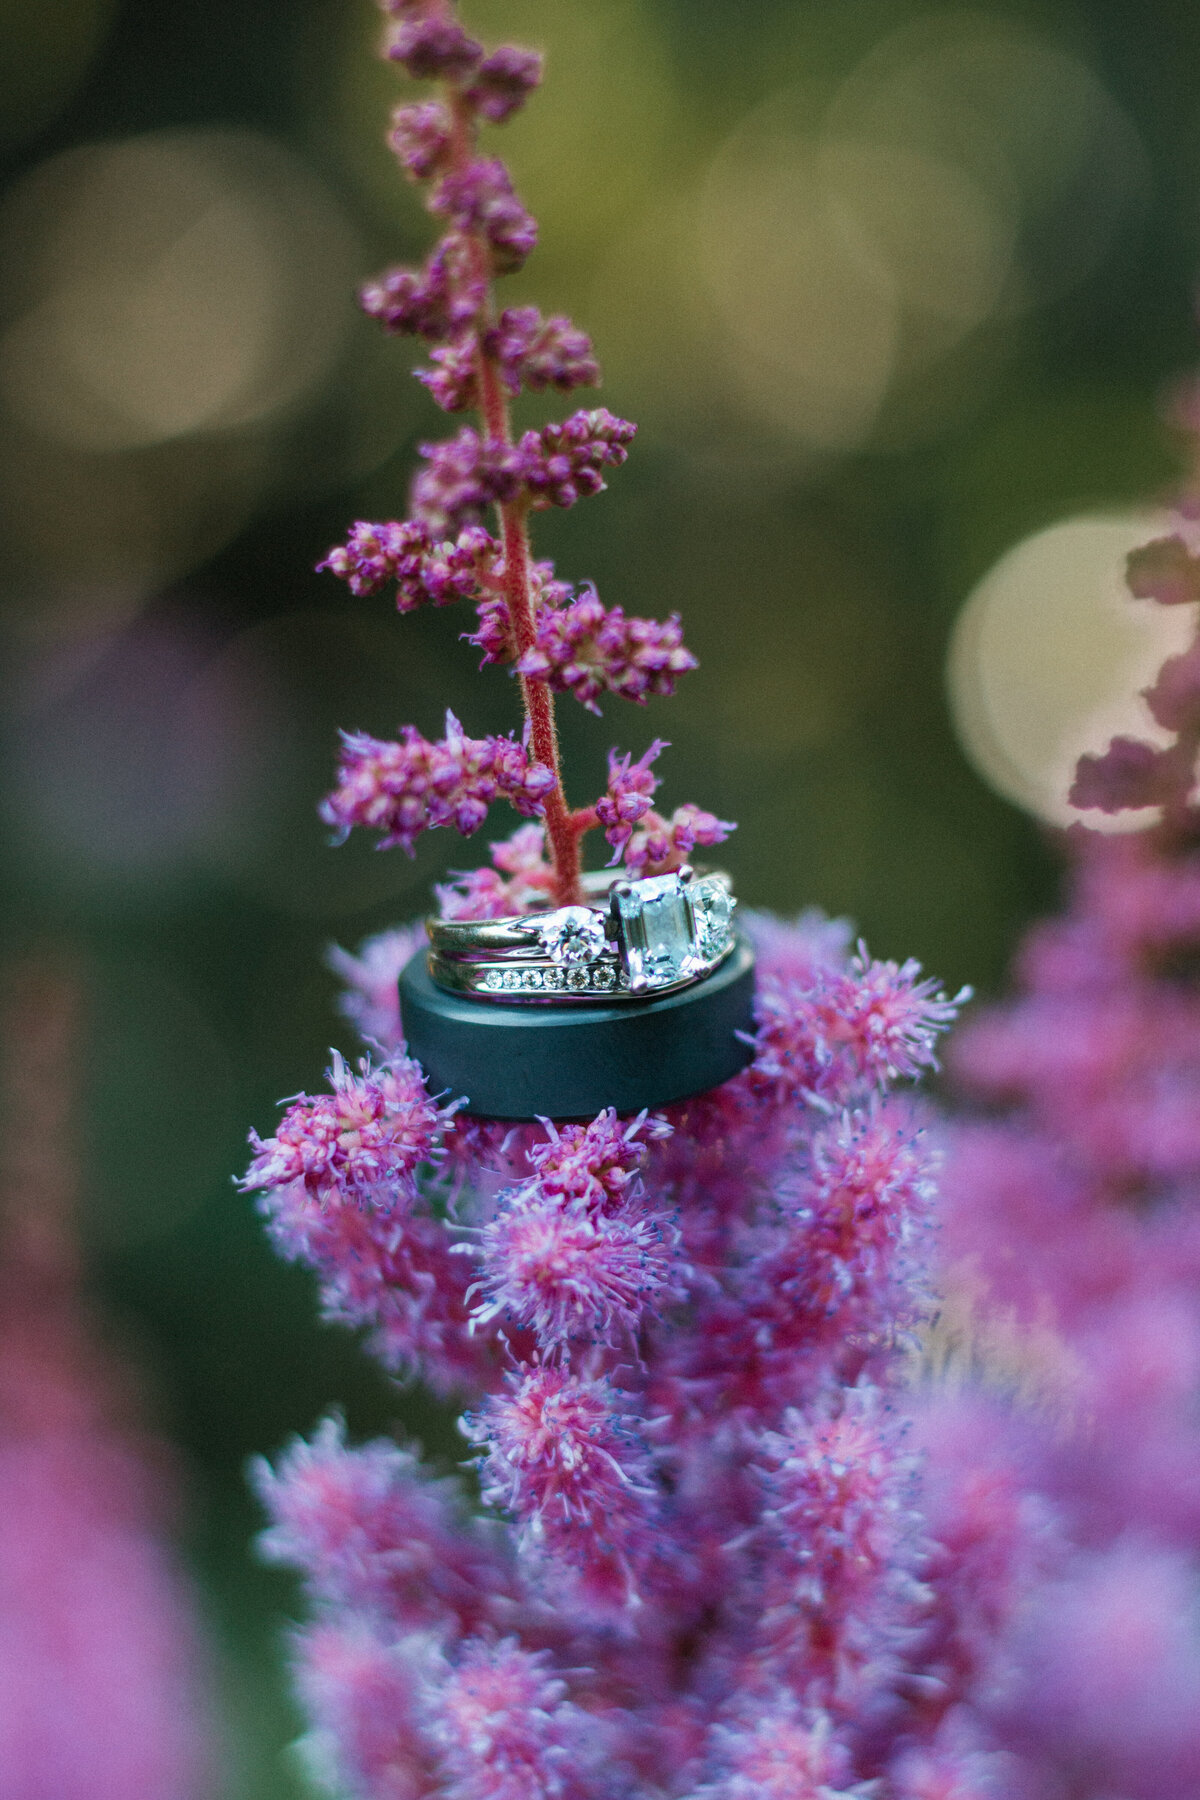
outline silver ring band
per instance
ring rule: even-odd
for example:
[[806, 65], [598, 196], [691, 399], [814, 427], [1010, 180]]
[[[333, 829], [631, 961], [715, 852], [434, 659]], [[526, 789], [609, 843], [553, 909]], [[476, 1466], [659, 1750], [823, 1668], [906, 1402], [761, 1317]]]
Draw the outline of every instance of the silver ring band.
[[457, 993], [490, 1000], [551, 1002], [639, 1000], [670, 993], [693, 984], [718, 968], [736, 945], [732, 919], [736, 905], [728, 876], [718, 871], [695, 872], [686, 868], [672, 874], [631, 880], [619, 870], [596, 872], [583, 878], [584, 891], [592, 903], [491, 920], [428, 920], [430, 976], [440, 986]]

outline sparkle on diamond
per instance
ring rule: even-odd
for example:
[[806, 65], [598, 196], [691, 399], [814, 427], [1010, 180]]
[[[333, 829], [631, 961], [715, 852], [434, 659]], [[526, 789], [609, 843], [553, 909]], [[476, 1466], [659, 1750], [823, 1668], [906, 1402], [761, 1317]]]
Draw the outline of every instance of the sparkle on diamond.
[[586, 962], [603, 953], [606, 943], [603, 916], [592, 909], [582, 906], [570, 906], [550, 914], [542, 924], [539, 933], [540, 941], [547, 954], [557, 963], [577, 963]]

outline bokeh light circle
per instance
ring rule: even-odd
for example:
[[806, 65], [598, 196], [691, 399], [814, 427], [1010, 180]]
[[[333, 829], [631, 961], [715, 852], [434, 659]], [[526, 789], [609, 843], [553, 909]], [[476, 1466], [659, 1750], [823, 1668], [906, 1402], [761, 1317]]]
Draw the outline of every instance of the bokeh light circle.
[[900, 319], [898, 297], [882, 263], [865, 260], [839, 208], [831, 202], [814, 145], [789, 130], [789, 100], [776, 96], [731, 134], [711, 164], [698, 212], [698, 246], [701, 269], [734, 347], [737, 369], [753, 402], [770, 419], [817, 448], [848, 450], [868, 436], [887, 393], [896, 357]]
[[909, 21], [875, 45], [832, 98], [824, 128], [830, 139], [869, 142], [882, 154], [925, 156], [959, 171], [998, 217], [1008, 217], [1015, 251], [1013, 275], [1004, 298], [1008, 309], [1044, 302], [1075, 287], [1105, 261], [1121, 229], [1144, 207], [1150, 181], [1146, 153], [1130, 119], [1095, 72], [1077, 56], [1019, 23], [984, 11], [937, 12]]
[[0, 397], [17, 422], [42, 436], [84, 451], [123, 451], [253, 424], [291, 405], [319, 380], [337, 353], [352, 315], [344, 302], [356, 263], [355, 239], [324, 185], [281, 146], [256, 133], [210, 129], [169, 131], [72, 151], [40, 167], [19, 187], [0, 221], [0, 256], [9, 270], [4, 298], [9, 319], [0, 339]]
[[1080, 819], [1104, 831], [1137, 828], [1146, 815], [1079, 813], [1066, 800], [1079, 755], [1102, 750], [1113, 735], [1126, 734], [1166, 743], [1140, 696], [1166, 657], [1185, 649], [1195, 630], [1194, 609], [1132, 600], [1123, 581], [1127, 553], [1164, 530], [1164, 519], [1151, 513], [1076, 517], [1035, 534], [1005, 554], [976, 587], [957, 618], [946, 665], [950, 703], [961, 744], [980, 775], [1001, 794], [1046, 822], [1061, 826]]

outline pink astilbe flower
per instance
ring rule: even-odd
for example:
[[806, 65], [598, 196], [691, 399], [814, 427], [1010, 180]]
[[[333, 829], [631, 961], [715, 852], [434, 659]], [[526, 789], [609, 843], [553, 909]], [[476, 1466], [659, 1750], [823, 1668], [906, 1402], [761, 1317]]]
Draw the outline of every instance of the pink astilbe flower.
[[921, 1264], [920, 1237], [928, 1222], [933, 1198], [933, 1158], [918, 1128], [889, 1108], [850, 1114], [818, 1130], [810, 1143], [810, 1167], [797, 1189], [791, 1223], [779, 1251], [765, 1258], [769, 1276], [785, 1292], [790, 1306], [814, 1323], [823, 1318], [841, 1340], [866, 1342], [875, 1331], [895, 1330], [916, 1323], [920, 1294], [913, 1272]]
[[400, 742], [385, 742], [361, 733], [344, 733], [338, 785], [321, 805], [321, 818], [343, 837], [355, 825], [381, 832], [380, 849], [398, 845], [411, 852], [417, 836], [430, 827], [449, 825], [468, 836], [483, 824], [490, 804], [503, 797], [520, 813], [536, 817], [553, 785], [553, 773], [511, 738], [469, 739], [453, 715], [447, 712], [445, 738], [431, 743], [413, 727], [404, 727]]
[[477, 322], [484, 304], [486, 284], [470, 263], [467, 241], [457, 236], [447, 237], [420, 270], [399, 265], [364, 286], [359, 297], [363, 309], [390, 333], [416, 335], [433, 342], [456, 334]]
[[863, 1389], [849, 1389], [833, 1416], [812, 1418], [790, 1409], [780, 1432], [764, 1434], [761, 1445], [766, 1503], [762, 1526], [778, 1543], [766, 1580], [758, 1631], [759, 1653], [774, 1676], [784, 1675], [795, 1691], [823, 1699], [826, 1705], [840, 1710], [862, 1703], [864, 1688], [883, 1687], [892, 1671], [884, 1665], [890, 1625], [901, 1620], [911, 1628], [913, 1575], [919, 1548], [915, 1511], [915, 1466], [880, 1420], [880, 1396]]
[[495, 325], [488, 328], [482, 340], [487, 353], [495, 359], [508, 392], [514, 396], [524, 388], [536, 391], [552, 387], [565, 393], [579, 387], [599, 385], [600, 374], [589, 337], [562, 314], [544, 320], [537, 308], [528, 306], [504, 309]]
[[533, 1367], [507, 1377], [505, 1391], [489, 1396], [482, 1409], [463, 1423], [469, 1440], [480, 1446], [481, 1485], [486, 1500], [518, 1521], [524, 1542], [564, 1561], [586, 1567], [612, 1548], [622, 1555], [645, 1542], [658, 1496], [651, 1479], [651, 1458], [636, 1414], [628, 1410], [630, 1400], [604, 1380], [577, 1377], [556, 1366]]
[[[1072, 832], [1070, 892], [1064, 916], [1035, 927], [1018, 957], [1016, 993], [969, 1024], [950, 1061], [964, 1115], [950, 1133], [944, 1180], [942, 1240], [946, 1279], [965, 1309], [976, 1346], [958, 1401], [931, 1405], [921, 1421], [932, 1543], [928, 1656], [941, 1669], [939, 1686], [913, 1695], [916, 1708], [970, 1723], [980, 1748], [1002, 1752], [1015, 1791], [1185, 1800], [1200, 1782], [1200, 1652], [1194, 1623], [1200, 1580], [1200, 1230], [1200, 1001], [1195, 974], [1200, 935], [1200, 814], [1193, 791], [1200, 726], [1194, 645], [1168, 662], [1146, 694], [1152, 717], [1176, 739], [1165, 747], [1127, 738], [1080, 762], [1072, 797], [1080, 806], [1157, 808], [1145, 830], [1116, 839]], [[1178, 502], [1175, 531], [1129, 559], [1133, 596], [1172, 606], [1196, 599], [1195, 490]]]
[[408, 175], [415, 181], [426, 180], [439, 170], [449, 154], [452, 136], [452, 120], [446, 107], [440, 102], [423, 102], [398, 107], [393, 112], [387, 142]]
[[403, 65], [413, 78], [436, 78], [459, 79], [472, 75], [483, 57], [483, 47], [470, 37], [457, 22], [415, 10], [407, 16], [402, 16], [389, 35], [385, 52], [389, 59]]
[[328, 1617], [298, 1633], [293, 1647], [296, 1687], [312, 1726], [298, 1746], [317, 1786], [377, 1800], [426, 1800], [436, 1789], [438, 1754], [418, 1700], [421, 1682], [437, 1658], [425, 1639], [391, 1639], [352, 1617]]
[[300, 1095], [291, 1102], [275, 1137], [264, 1141], [252, 1132], [251, 1144], [255, 1154], [242, 1185], [245, 1189], [275, 1191], [300, 1185], [306, 1199], [324, 1206], [373, 1206], [385, 1211], [403, 1207], [415, 1194], [414, 1176], [420, 1164], [435, 1156], [446, 1114], [429, 1099], [417, 1065], [403, 1059], [374, 1069], [364, 1060], [357, 1075], [350, 1072], [339, 1053], [334, 1052], [329, 1077], [331, 1093], [315, 1097]]
[[[451, 825], [469, 834], [492, 798], [509, 798], [524, 815], [544, 817], [552, 897], [562, 904], [581, 902], [581, 842], [602, 823], [614, 845], [627, 843], [632, 816], [611, 790], [594, 806], [569, 807], [563, 786], [554, 718], [554, 693], [569, 692], [590, 708], [606, 692], [638, 701], [671, 694], [678, 676], [696, 666], [675, 617], [659, 623], [604, 606], [590, 587], [577, 595], [531, 556], [527, 516], [550, 506], [565, 508], [604, 489], [606, 471], [624, 464], [637, 427], [600, 406], [514, 435], [509, 402], [524, 390], [570, 392], [601, 380], [590, 338], [563, 314], [544, 317], [535, 306], [497, 307], [492, 298], [493, 280], [520, 268], [536, 244], [537, 224], [517, 197], [505, 163], [478, 150], [478, 126], [502, 123], [521, 107], [541, 78], [541, 55], [509, 44], [486, 52], [456, 18], [452, 0], [388, 0], [384, 55], [418, 79], [438, 79], [442, 96], [395, 109], [388, 141], [407, 177], [426, 185], [426, 207], [446, 230], [421, 267], [395, 266], [362, 288], [362, 307], [391, 333], [415, 335], [431, 347], [429, 364], [414, 371], [438, 405], [451, 414], [474, 409], [480, 420], [444, 442], [423, 444], [406, 522], [361, 523], [320, 564], [364, 597], [394, 581], [400, 611], [465, 598], [478, 608], [478, 627], [465, 636], [482, 650], [484, 663], [508, 664], [520, 677], [532, 788], [506, 752], [509, 779], [476, 791], [488, 770], [478, 767], [466, 783], [411, 726], [395, 746], [359, 734], [344, 741], [341, 782], [321, 813], [341, 834], [362, 823], [383, 830], [382, 847], [406, 847], [426, 828]], [[631, 848], [634, 873], [678, 869], [694, 845], [720, 842], [731, 828], [697, 806], [684, 806], [668, 821], [656, 814]], [[472, 902], [479, 917], [498, 917], [502, 891], [489, 874], [444, 889], [456, 917]], [[481, 524], [490, 509], [497, 515], [495, 538]]]
[[635, 877], [673, 872], [686, 865], [697, 847], [711, 848], [725, 841], [737, 826], [691, 803], [686, 803], [674, 810], [670, 818], [664, 818], [652, 809], [642, 815], [625, 843], [622, 858], [623, 866]]
[[921, 966], [912, 958], [902, 966], [869, 960], [862, 946], [850, 966], [815, 969], [811, 978], [767, 974], [763, 984], [755, 1073], [758, 1084], [770, 1083], [777, 1092], [844, 1102], [848, 1097], [936, 1066], [935, 1041], [971, 994], [966, 987], [949, 999], [931, 979], [920, 980]]
[[604, 826], [606, 837], [615, 850], [622, 851], [633, 834], [634, 826], [649, 812], [660, 780], [650, 766], [667, 746], [665, 740], [655, 739], [635, 764], [630, 753], [620, 757], [616, 751], [609, 752], [608, 790], [596, 803], [595, 811], [598, 822]]
[[678, 614], [664, 623], [627, 617], [621, 608], [606, 609], [593, 589], [586, 589], [576, 600], [557, 610], [546, 609], [540, 614], [534, 646], [523, 654], [516, 665], [521, 674], [543, 677], [558, 691], [569, 692], [595, 712], [597, 699], [606, 692], [643, 703], [651, 695], [672, 695], [676, 678], [697, 666], [696, 660], [684, 646]]
[[[476, 1452], [490, 1533], [457, 1513], [444, 1487], [424, 1484], [406, 1453], [349, 1449], [331, 1427], [260, 1483], [275, 1521], [269, 1551], [303, 1571], [328, 1640], [331, 1667], [343, 1668], [341, 1644], [363, 1658], [362, 1695], [322, 1676], [301, 1641], [299, 1679], [318, 1733], [342, 1734], [332, 1766], [363, 1769], [375, 1754], [377, 1710], [390, 1704], [404, 1780], [443, 1754], [438, 1698], [469, 1644], [505, 1639], [537, 1657], [610, 1759], [571, 1765], [587, 1796], [606, 1793], [602, 1769], [618, 1765], [630, 1795], [717, 1790], [737, 1776], [731, 1744], [766, 1722], [817, 1735], [829, 1792], [853, 1794], [921, 1744], [937, 1750], [946, 1708], [926, 1702], [931, 1685], [965, 1705], [982, 1677], [965, 1649], [998, 1613], [968, 1599], [991, 1577], [939, 1512], [947, 1549], [934, 1551], [900, 1417], [906, 1338], [925, 1314], [930, 1155], [873, 1057], [863, 1052], [852, 1079], [860, 1100], [844, 1114], [809, 1106], [758, 1068], [661, 1116], [511, 1126], [453, 1119], [442, 1128], [445, 1162], [421, 1165], [414, 1203], [400, 1215], [358, 1205], [321, 1206], [299, 1182], [266, 1195], [269, 1226], [281, 1250], [316, 1269], [326, 1315], [363, 1327], [386, 1365], [470, 1399], [462, 1430]], [[846, 931], [807, 916], [796, 926], [756, 924], [765, 969], [777, 978], [844, 994], [848, 1043], [862, 1044], [861, 1020], [879, 1001], [873, 963], [846, 959]], [[544, 843], [534, 825], [494, 852], [502, 880], [541, 878]], [[924, 1584], [934, 1566], [965, 1590], [943, 1619]], [[373, 994], [374, 950], [352, 973], [356, 1006]], [[361, 1790], [389, 1794], [381, 1761]]]
[[585, 1127], [574, 1125], [559, 1127], [544, 1120], [548, 1140], [530, 1145], [527, 1158], [536, 1171], [541, 1192], [568, 1201], [585, 1203], [601, 1211], [610, 1211], [625, 1200], [650, 1143], [671, 1136], [671, 1127], [662, 1117], [640, 1114], [631, 1121], [621, 1121], [610, 1107]]
[[627, 460], [628, 446], [636, 432], [636, 425], [615, 417], [602, 407], [591, 411], [579, 411], [564, 421], [525, 433], [519, 444], [521, 478], [536, 507], [572, 507], [579, 498], [600, 493], [604, 488], [602, 469], [621, 466]]
[[520, 452], [508, 444], [482, 437], [473, 427], [466, 426], [451, 440], [419, 446], [428, 466], [417, 475], [412, 486], [413, 518], [437, 533], [449, 535], [476, 521], [494, 503], [513, 500], [522, 488], [525, 465]]
[[472, 84], [467, 90], [466, 99], [484, 117], [492, 123], [503, 123], [524, 105], [529, 95], [541, 82], [543, 62], [540, 53], [515, 46], [501, 46], [482, 61], [476, 70]]
[[370, 595], [395, 581], [397, 610], [404, 614], [423, 604], [444, 605], [460, 598], [474, 598], [479, 592], [484, 568], [498, 556], [496, 541], [479, 527], [466, 527], [455, 541], [438, 541], [427, 525], [411, 521], [400, 525], [356, 522], [344, 546], [335, 546], [319, 566], [345, 579], [353, 594]]
[[382, 1052], [385, 1058], [402, 1053], [403, 1037], [399, 1010], [397, 984], [399, 974], [412, 955], [428, 941], [422, 923], [385, 931], [363, 942], [357, 956], [334, 945], [327, 954], [328, 965], [346, 984], [340, 998], [340, 1010], [374, 1053]]
[[596, 1762], [605, 1734], [600, 1726], [566, 1701], [566, 1684], [549, 1666], [545, 1654], [532, 1653], [512, 1640], [467, 1644], [457, 1665], [448, 1674], [436, 1707], [436, 1731], [441, 1750], [444, 1791], [449, 1800], [563, 1800], [588, 1793], [587, 1761]]
[[105, 1354], [80, 1292], [81, 1272], [71, 1226], [77, 1183], [70, 1147], [71, 1080], [78, 983], [48, 966], [27, 965], [9, 977], [2, 1012], [4, 1147], [0, 1194], [0, 1789], [8, 1800], [207, 1800], [221, 1785], [212, 1763], [214, 1722], [195, 1604], [167, 1543], [163, 1523], [172, 1501], [165, 1450], [138, 1429], [128, 1375]]
[[545, 858], [545, 830], [540, 824], [531, 824], [519, 828], [509, 840], [488, 845], [493, 866], [455, 874], [448, 883], [434, 885], [442, 918], [498, 919], [520, 913], [531, 904], [544, 903], [554, 892], [554, 870]]
[[319, 1278], [323, 1317], [366, 1330], [371, 1348], [389, 1370], [409, 1375], [419, 1368], [425, 1380], [440, 1393], [472, 1391], [493, 1361], [493, 1346], [484, 1334], [469, 1334], [470, 1310], [467, 1293], [472, 1273], [455, 1250], [444, 1223], [425, 1207], [401, 1219], [389, 1211], [355, 1206], [325, 1207], [309, 1198], [301, 1184], [267, 1193], [259, 1203], [269, 1234], [282, 1256], [311, 1268]]
[[1127, 564], [1127, 583], [1133, 598], [1154, 600], [1164, 605], [1189, 604], [1200, 601], [1200, 559], [1179, 534], [1154, 540], [1130, 553]]
[[720, 1772], [694, 1791], [694, 1800], [840, 1800], [840, 1796], [868, 1797], [857, 1783], [852, 1784], [847, 1755], [833, 1736], [828, 1716], [804, 1716], [795, 1705], [781, 1699], [774, 1709], [756, 1709], [757, 1715], [750, 1722], [718, 1727], [714, 1733], [713, 1755]]
[[1108, 813], [1167, 805], [1183, 783], [1186, 789], [1192, 764], [1174, 748], [1161, 749], [1143, 741], [1120, 736], [1111, 741], [1103, 756], [1082, 756], [1070, 793], [1071, 804], [1086, 809], [1093, 808]]
[[[752, 917], [760, 980], [748, 1068], [730, 1082], [648, 1117], [512, 1123], [456, 1111], [456, 1094], [430, 1097], [405, 1054], [394, 983], [410, 935], [390, 933], [338, 962], [352, 989], [342, 1008], [385, 1055], [366, 1085], [392, 1071], [412, 1118], [391, 1137], [387, 1110], [343, 1120], [335, 1097], [297, 1100], [274, 1140], [257, 1141], [250, 1181], [277, 1249], [315, 1272], [324, 1315], [362, 1329], [385, 1368], [466, 1403], [460, 1426], [478, 1474], [474, 1507], [420, 1473], [412, 1453], [379, 1442], [357, 1451], [329, 1424], [256, 1479], [273, 1521], [266, 1553], [300, 1570], [313, 1613], [295, 1649], [312, 1763], [328, 1786], [366, 1800], [978, 1800], [1004, 1728], [998, 1693], [1015, 1657], [978, 1648], [989, 1620], [1008, 1644], [1032, 1582], [1026, 1509], [994, 1510], [1008, 1537], [991, 1563], [970, 1534], [987, 1507], [939, 1505], [944, 1444], [911, 1389], [915, 1336], [929, 1322], [933, 1147], [893, 1088], [935, 1067], [935, 1041], [959, 1008], [916, 968], [851, 954], [849, 928], [808, 913], [793, 924]], [[530, 546], [529, 520], [597, 493], [626, 458], [635, 428], [601, 407], [516, 434], [509, 405], [519, 391], [574, 390], [600, 378], [590, 340], [566, 318], [495, 303], [493, 278], [526, 259], [536, 233], [502, 163], [480, 151], [479, 132], [523, 104], [541, 72], [533, 52], [479, 45], [459, 24], [453, 0], [386, 0], [388, 54], [441, 91], [395, 115], [390, 144], [446, 233], [421, 267], [391, 269], [362, 293], [367, 313], [430, 346], [418, 376], [445, 410], [478, 414], [445, 443], [424, 446], [408, 522], [358, 525], [324, 563], [359, 597], [394, 586], [400, 610], [461, 599], [476, 611], [468, 642], [518, 678], [526, 732], [471, 741], [452, 717], [439, 744], [406, 727], [396, 743], [350, 736], [323, 818], [341, 834], [363, 825], [406, 850], [434, 825], [471, 833], [500, 798], [531, 822], [436, 890], [444, 917], [484, 919], [583, 902], [582, 845], [597, 832], [630, 878], [677, 870], [734, 828], [695, 803], [657, 811], [659, 738], [640, 754], [610, 750], [606, 790], [589, 806], [566, 802], [554, 712], [560, 692], [593, 707], [606, 694], [657, 703], [694, 664], [675, 617], [654, 623], [561, 578]], [[1182, 1391], [1188, 1372], [1140, 1306], [1144, 1380], [1122, 1382], [1126, 1409]], [[909, 1413], [926, 1429], [920, 1466], [903, 1427]], [[1163, 1454], [1142, 1482], [1187, 1473]], [[1173, 1511], [1183, 1517], [1193, 1489], [1176, 1480]]]
[[274, 1524], [261, 1540], [262, 1554], [270, 1561], [304, 1568], [320, 1602], [375, 1618], [403, 1631], [441, 1628], [451, 1619], [459, 1630], [472, 1631], [484, 1618], [483, 1596], [503, 1591], [507, 1576], [497, 1543], [463, 1518], [460, 1497], [449, 1483], [431, 1478], [414, 1455], [385, 1440], [349, 1449], [341, 1421], [329, 1418], [309, 1442], [297, 1439], [274, 1470], [260, 1459], [251, 1470], [254, 1485]]
[[444, 175], [430, 194], [429, 209], [447, 219], [456, 230], [482, 238], [490, 250], [492, 266], [496, 274], [513, 273], [521, 267], [537, 243], [537, 224], [516, 197], [506, 166], [497, 158], [480, 158]]
[[619, 1331], [634, 1331], [647, 1304], [660, 1305], [678, 1289], [674, 1271], [676, 1236], [664, 1218], [640, 1211], [614, 1215], [569, 1205], [536, 1185], [518, 1192], [484, 1230], [481, 1248], [483, 1272], [479, 1283], [483, 1297], [473, 1316], [482, 1323], [500, 1316], [530, 1329], [545, 1352], [563, 1347], [570, 1339], [588, 1336], [611, 1343]]
[[[1074, 806], [1110, 813], [1155, 807], [1169, 820], [1195, 822], [1197, 814], [1197, 763], [1200, 756], [1200, 619], [1193, 642], [1184, 654], [1169, 659], [1152, 688], [1142, 691], [1152, 718], [1175, 739], [1165, 747], [1125, 735], [1113, 739], [1101, 755], [1084, 755], [1079, 761], [1069, 799]], [[1193, 604], [1200, 599], [1200, 532], [1197, 528], [1193, 494], [1184, 493], [1174, 510], [1175, 531], [1133, 551], [1127, 560], [1127, 585], [1133, 598], [1170, 606]], [[1191, 454], [1194, 462], [1200, 422], [1190, 415], [1178, 419], [1191, 438]]]

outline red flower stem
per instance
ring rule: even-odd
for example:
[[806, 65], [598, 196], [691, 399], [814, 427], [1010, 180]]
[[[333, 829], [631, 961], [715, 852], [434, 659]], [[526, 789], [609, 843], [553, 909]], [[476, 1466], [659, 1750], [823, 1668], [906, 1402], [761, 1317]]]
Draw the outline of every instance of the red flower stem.
[[[554, 874], [555, 896], [561, 905], [580, 901], [580, 839], [587, 826], [578, 824], [567, 802], [564, 790], [552, 692], [545, 678], [521, 676], [521, 689], [534, 759], [552, 770], [555, 784], [545, 801], [543, 816]], [[527, 501], [521, 498], [498, 505], [505, 570], [504, 590], [517, 657], [535, 645], [536, 625], [530, 546], [526, 521]], [[487, 440], [508, 445], [512, 442], [510, 407], [496, 364], [484, 351], [482, 333], [477, 335], [475, 356], [479, 407]], [[456, 171], [465, 168], [473, 154], [474, 122], [457, 89], [450, 88], [447, 95], [453, 120], [451, 164]], [[473, 233], [469, 237], [474, 274], [485, 289], [484, 319], [490, 323], [493, 317], [490, 256], [487, 245]]]

